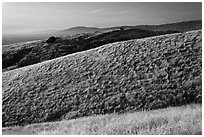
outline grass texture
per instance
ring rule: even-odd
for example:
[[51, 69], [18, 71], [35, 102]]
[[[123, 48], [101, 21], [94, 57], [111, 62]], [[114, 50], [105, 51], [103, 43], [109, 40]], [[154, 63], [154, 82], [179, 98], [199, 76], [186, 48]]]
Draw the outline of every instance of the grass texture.
[[170, 107], [170, 108], [148, 111], [120, 114], [121, 115], [116, 114], [112, 114], [93, 116], [81, 118], [65, 121], [34, 124], [22, 127], [14, 127], [4, 128], [2, 131], [3, 135], [63, 135], [69, 134], [84, 135], [138, 135], [136, 134], [145, 135], [202, 135], [202, 109], [201, 111], [202, 106], [200, 105], [191, 104], [191, 105], [176, 107]]
[[65, 56], [55, 59], [2, 73], [2, 119], [3, 127], [18, 125], [25, 125], [29, 124], [70, 119], [98, 114], [119, 113], [123, 113], [138, 110], [150, 110], [174, 106], [185, 105], [191, 103], [202, 103], [202, 38], [201, 31], [191, 31], [191, 32], [172, 34], [142, 39], [133, 40], [108, 44], [98, 48]]

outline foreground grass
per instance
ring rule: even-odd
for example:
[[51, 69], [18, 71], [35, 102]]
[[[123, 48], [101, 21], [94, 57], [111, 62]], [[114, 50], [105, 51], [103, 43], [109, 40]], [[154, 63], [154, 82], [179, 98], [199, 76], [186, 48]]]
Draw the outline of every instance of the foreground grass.
[[125, 135], [126, 134], [144, 134], [155, 135], [159, 134], [170, 135], [193, 135], [202, 134], [202, 109], [201, 111], [202, 106], [197, 104], [197, 105], [193, 104], [193, 105], [182, 106], [178, 107], [172, 107], [164, 109], [160, 109], [151, 111], [147, 111], [130, 113], [120, 114], [121, 115], [115, 114], [93, 116], [66, 121], [56, 122], [43, 123], [39, 124], [33, 124], [23, 127], [16, 127], [4, 128], [2, 132], [4, 134], [11, 134], [15, 135], [20, 134], [69, 134], [101, 134]]
[[149, 110], [161, 108], [165, 108], [169, 106], [185, 105], [191, 103], [202, 103], [202, 46], [201, 31], [193, 31], [191, 32], [167, 35], [160, 36], [136, 40], [132, 40], [110, 44], [94, 49], [62, 57], [52, 60], [2, 73], [2, 119], [3, 127], [7, 126], [20, 125], [62, 120], [63, 119], [70, 119], [98, 114], [122, 113], [134, 110]]

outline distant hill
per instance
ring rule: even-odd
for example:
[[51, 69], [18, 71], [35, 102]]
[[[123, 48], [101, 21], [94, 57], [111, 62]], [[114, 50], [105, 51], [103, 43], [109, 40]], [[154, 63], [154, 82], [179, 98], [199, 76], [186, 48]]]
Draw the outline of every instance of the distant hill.
[[92, 27], [88, 27], [78, 26], [80, 27], [76, 27], [68, 29], [63, 30], [56, 32], [56, 34], [64, 36], [69, 35], [73, 35], [85, 33], [93, 33], [100, 30], [100, 28]]
[[197, 30], [202, 29], [202, 22], [201, 20], [198, 20], [194, 21], [189, 21], [174, 23], [169, 24], [155, 25], [140, 25], [135, 27], [137, 28], [144, 29], [148, 30], [161, 31], [171, 30], [183, 32], [194, 30]]
[[53, 35], [56, 36], [61, 36], [65, 37], [67, 36], [85, 33], [93, 33], [97, 32], [98, 33], [102, 33], [108, 31], [118, 30], [122, 27], [126, 29], [131, 29], [135, 28], [142, 29], [158, 31], [165, 31], [169, 30], [176, 31], [184, 32], [186, 31], [197, 30], [202, 29], [202, 22], [201, 20], [198, 20], [194, 21], [187, 21], [174, 23], [158, 25], [147, 25], [129, 26], [121, 26], [106, 28], [87, 27], [80, 26], [62, 30], [48, 31], [46, 31], [31, 33], [19, 35], [3, 35], [2, 40], [3, 45], [5, 45], [19, 42], [23, 42], [27, 41], [44, 39]]
[[[36, 64], [8, 71], [2, 73], [2, 127], [28, 124], [72, 119], [86, 116], [102, 114], [131, 112], [139, 110], [150, 110], [174, 106], [185, 105], [191, 103], [202, 103], [202, 30], [165, 35], [113, 43], [89, 50], [72, 54]], [[56, 47], [50, 46], [50, 49], [58, 51]], [[36, 56], [30, 56], [31, 59]]]

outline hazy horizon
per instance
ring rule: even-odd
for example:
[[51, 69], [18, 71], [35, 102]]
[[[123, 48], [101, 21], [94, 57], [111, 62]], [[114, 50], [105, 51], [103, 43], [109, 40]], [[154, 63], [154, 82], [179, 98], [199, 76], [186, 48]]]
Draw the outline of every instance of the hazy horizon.
[[27, 32], [31, 32], [51, 30], [57, 30], [66, 29], [79, 26], [92, 27], [97, 27], [101, 28], [125, 25], [127, 26], [144, 25], [150, 25], [170, 23], [183, 21], [198, 20], [202, 20], [202, 2], [178, 2], [168, 2], [163, 3], [159, 2], [144, 2], [146, 3], [138, 2], [126, 2], [128, 3], [122, 2], [113, 3], [109, 2], [99, 2], [95, 3], [91, 2], [78, 2], [74, 3], [66, 2], [19, 2], [17, 3], [13, 2], [7, 3], [3, 2], [2, 11], [2, 34], [19, 34]]

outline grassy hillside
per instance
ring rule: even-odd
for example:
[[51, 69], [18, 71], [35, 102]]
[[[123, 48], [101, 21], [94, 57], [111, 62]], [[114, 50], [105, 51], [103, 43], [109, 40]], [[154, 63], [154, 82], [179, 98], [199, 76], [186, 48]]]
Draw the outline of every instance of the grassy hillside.
[[24, 127], [15, 127], [3, 128], [2, 132], [4, 136], [5, 135], [50, 135], [63, 135], [67, 134], [86, 135], [139, 135], [137, 134], [144, 135], [202, 135], [202, 114], [201, 105], [186, 105], [188, 106], [174, 107], [164, 109], [160, 109], [152, 111], [134, 112], [135, 113], [114, 114], [103, 115], [93, 116], [71, 120], [58, 122], [52, 122], [28, 125]]
[[179, 32], [177, 31], [150, 31], [138, 29], [129, 29], [131, 30], [126, 30], [122, 31], [118, 30], [105, 33], [97, 34], [99, 35], [89, 34], [77, 35], [72, 37], [66, 38], [60, 38], [53, 43], [46, 43], [46, 41], [40, 41], [27, 43], [23, 43], [8, 45], [3, 46], [2, 62], [2, 66], [4, 71], [13, 69], [37, 63], [52, 59], [69, 54], [86, 50], [101, 46], [108, 43], [139, 38], [143, 38], [146, 37], [159, 35], [172, 33]]
[[41, 122], [56, 121], [56, 120], [69, 119], [97, 114], [118, 113], [122, 113], [137, 110], [149, 110], [173, 106], [183, 105], [191, 103], [202, 103], [202, 52], [202, 38], [201, 31], [193, 31], [191, 32], [183, 33], [160, 36], [142, 39], [120, 42], [106, 45], [90, 50], [69, 55], [48, 61], [2, 73], [2, 120], [3, 126], [22, 125]]

